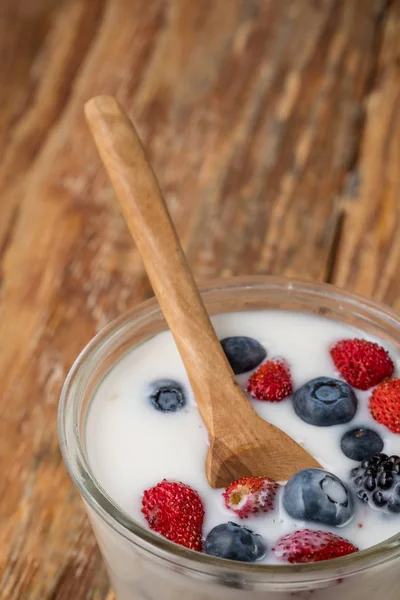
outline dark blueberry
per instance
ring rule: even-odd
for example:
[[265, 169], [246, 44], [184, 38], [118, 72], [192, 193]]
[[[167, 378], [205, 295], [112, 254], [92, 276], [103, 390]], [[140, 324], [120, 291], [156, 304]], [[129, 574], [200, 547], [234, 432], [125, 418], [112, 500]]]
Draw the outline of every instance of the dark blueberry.
[[353, 390], [345, 382], [326, 377], [320, 377], [310, 381], [297, 390], [293, 397], [293, 403], [296, 414], [304, 421], [310, 424], [323, 427], [346, 423], [350, 421], [355, 415], [357, 408], [357, 399]]
[[359, 427], [357, 427], [346, 432], [342, 438], [341, 443], [341, 448], [344, 454], [350, 459], [358, 461], [362, 461], [373, 455], [381, 452], [384, 445], [383, 441], [379, 435], [374, 431], [370, 429]]
[[387, 511], [394, 513], [400, 513], [400, 475], [395, 468], [400, 464], [400, 459], [397, 455], [389, 457], [385, 454], [379, 453], [362, 462], [358, 467], [351, 470], [350, 476], [358, 498], [364, 502], [368, 502], [372, 507]]
[[249, 337], [235, 336], [222, 339], [220, 343], [231, 366], [234, 373], [239, 374], [255, 369], [266, 357], [267, 355], [265, 348], [256, 340]]
[[228, 522], [214, 527], [207, 536], [205, 541], [204, 548], [207, 554], [217, 557], [245, 562], [253, 562], [259, 560], [265, 556], [267, 550], [265, 542], [260, 536], [249, 529], [238, 525], [232, 522]]
[[175, 412], [183, 408], [186, 403], [186, 398], [182, 386], [177, 382], [170, 380], [158, 380], [151, 385], [149, 397], [152, 404], [156, 409], [162, 412]]
[[334, 526], [343, 526], [353, 517], [354, 511], [352, 497], [348, 489], [342, 481], [333, 474], [320, 469], [306, 469], [295, 474], [288, 482], [284, 489], [283, 498], [283, 506], [290, 516], [295, 519], [314, 522]]

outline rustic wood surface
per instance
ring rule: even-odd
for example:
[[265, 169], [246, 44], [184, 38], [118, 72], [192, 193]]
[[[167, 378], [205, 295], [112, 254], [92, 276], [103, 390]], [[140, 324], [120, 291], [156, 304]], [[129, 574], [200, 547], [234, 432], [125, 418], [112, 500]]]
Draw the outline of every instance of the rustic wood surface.
[[1, 0], [0, 5], [0, 448], [0, 598], [6, 600], [111, 600], [106, 576], [83, 509], [63, 466], [57, 444], [56, 415], [59, 390], [74, 357], [91, 336], [111, 319], [152, 293], [100, 163], [83, 118], [82, 104], [93, 94], [114, 93], [131, 113], [149, 149], [190, 263], [198, 278], [253, 273], [282, 273], [310, 279], [331, 281], [382, 300], [400, 310], [400, 235], [400, 1], [366, 0], [23, 0]]

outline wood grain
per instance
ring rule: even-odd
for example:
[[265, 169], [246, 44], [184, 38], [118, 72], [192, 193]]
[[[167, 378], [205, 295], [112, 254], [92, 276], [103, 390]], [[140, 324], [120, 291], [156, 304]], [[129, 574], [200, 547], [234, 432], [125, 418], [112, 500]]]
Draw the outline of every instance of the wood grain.
[[400, 310], [400, 283], [399, 278], [400, 256], [400, 45], [400, 3], [396, 2], [391, 7], [390, 18], [385, 27], [378, 61], [370, 92], [365, 100], [366, 121], [361, 137], [360, 152], [353, 169], [349, 172], [343, 194], [345, 219], [333, 281], [339, 285], [371, 296]]
[[113, 93], [130, 110], [148, 147], [181, 239], [197, 277], [251, 273], [284, 273], [317, 280], [327, 279], [374, 296], [399, 308], [399, 185], [399, 0], [228, 0], [197, 0], [131, 0], [4, 0], [0, 4], [0, 153], [0, 386], [0, 520], [0, 598], [7, 600], [104, 600], [108, 594], [106, 577], [78, 496], [66, 474], [58, 450], [55, 424], [58, 396], [63, 379], [78, 351], [102, 325], [151, 293], [139, 256], [132, 245], [84, 123], [83, 104], [91, 95]]

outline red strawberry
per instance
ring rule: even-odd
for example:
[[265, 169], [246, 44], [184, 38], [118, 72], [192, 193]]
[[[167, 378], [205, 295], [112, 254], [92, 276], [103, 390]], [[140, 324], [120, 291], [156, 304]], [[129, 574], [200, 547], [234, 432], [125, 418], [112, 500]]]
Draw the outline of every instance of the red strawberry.
[[374, 390], [370, 398], [369, 405], [370, 411], [374, 419], [378, 422], [387, 427], [393, 432], [399, 434], [400, 432], [400, 379], [387, 379], [379, 384]]
[[273, 549], [277, 559], [282, 561], [292, 563], [305, 563], [316, 562], [341, 557], [359, 551], [356, 547], [348, 541], [330, 532], [320, 531], [315, 531], [306, 529], [296, 531], [280, 538]]
[[282, 360], [281, 359], [270, 360], [262, 364], [251, 376], [247, 385], [247, 390], [252, 397], [262, 401], [278, 402], [284, 399], [292, 393], [292, 383], [290, 373], [287, 364]]
[[394, 365], [387, 351], [382, 347], [375, 343], [362, 339], [348, 339], [337, 342], [331, 349], [330, 354], [337, 369], [348, 384], [355, 388], [362, 390], [366, 390], [376, 385], [385, 378], [391, 376], [394, 370]]
[[171, 541], [191, 549], [202, 551], [202, 530], [205, 512], [200, 496], [196, 491], [182, 483], [164, 480], [154, 487], [145, 491], [142, 500], [142, 511], [151, 528]]
[[279, 484], [272, 480], [267, 478], [253, 477], [246, 477], [235, 481], [228, 486], [223, 494], [226, 507], [232, 511], [241, 518], [246, 518], [254, 513], [267, 512], [273, 510], [275, 498]]

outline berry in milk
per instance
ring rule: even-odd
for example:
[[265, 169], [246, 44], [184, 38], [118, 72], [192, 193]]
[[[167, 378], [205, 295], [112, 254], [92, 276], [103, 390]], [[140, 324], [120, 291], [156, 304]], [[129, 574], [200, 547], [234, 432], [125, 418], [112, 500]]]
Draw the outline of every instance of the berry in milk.
[[207, 434], [198, 411], [183, 365], [170, 333], [165, 331], [126, 354], [110, 371], [100, 385], [90, 407], [86, 429], [87, 452], [95, 477], [116, 503], [133, 518], [174, 542], [211, 555], [245, 562], [286, 563], [313, 562], [346, 555], [379, 543], [397, 533], [400, 527], [400, 380], [393, 377], [399, 362], [397, 353], [355, 329], [320, 317], [281, 311], [264, 311], [219, 315], [212, 319], [224, 350], [240, 384], [259, 415], [282, 429], [315, 456], [324, 469], [309, 469], [296, 473], [287, 483], [256, 477], [239, 479], [224, 490], [211, 489], [205, 475]]

